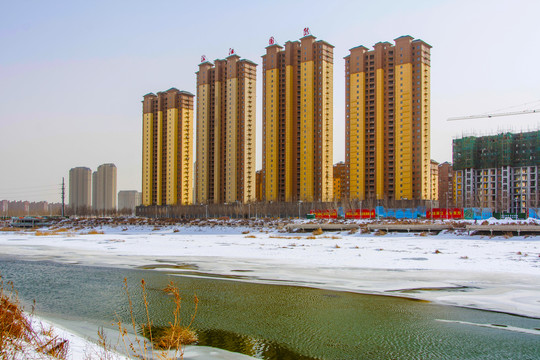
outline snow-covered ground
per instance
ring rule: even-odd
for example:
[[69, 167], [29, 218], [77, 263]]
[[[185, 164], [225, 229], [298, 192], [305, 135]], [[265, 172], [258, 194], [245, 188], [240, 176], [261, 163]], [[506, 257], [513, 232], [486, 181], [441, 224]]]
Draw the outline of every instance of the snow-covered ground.
[[404, 233], [379, 236], [364, 233], [328, 232], [315, 236], [310, 233], [287, 233], [276, 228], [232, 226], [146, 225], [119, 226], [101, 225], [93, 229], [104, 234], [88, 234], [91, 229], [71, 228], [64, 232], [36, 236], [35, 232], [0, 232], [0, 254], [32, 259], [49, 260], [70, 263], [127, 267], [143, 266], [160, 270], [177, 271], [177, 265], [193, 265], [194, 270], [184, 269], [182, 273], [200, 277], [203, 272], [230, 276], [241, 275], [242, 281], [275, 282], [329, 289], [412, 297], [446, 304], [498, 311], [540, 318], [540, 237], [499, 237], [476, 236], [453, 232], [430, 235]]
[[[108, 329], [103, 329], [107, 344], [107, 349], [88, 339], [96, 338], [96, 329], [91, 324], [82, 324], [78, 322], [75, 324], [71, 324], [67, 321], [57, 320], [53, 322], [33, 316], [31, 318], [33, 328], [38, 330], [42, 329], [46, 330], [53, 329], [52, 336], [56, 336], [61, 339], [67, 340], [69, 345], [67, 358], [73, 360], [101, 360], [105, 359], [110, 360], [129, 360], [130, 358], [120, 353], [124, 346], [118, 332]], [[252, 360], [255, 359], [249, 356], [220, 349], [203, 346], [185, 346], [183, 349], [183, 359], [188, 360]], [[55, 359], [38, 353], [32, 350], [29, 345], [20, 358], [21, 360], [26, 359]], [[147, 358], [162, 359], [164, 352], [156, 350], [153, 354], [149, 348], [146, 352]], [[179, 356], [179, 352], [171, 351], [168, 355], [173, 359], [175, 354]], [[78, 329], [76, 333], [70, 329], [74, 328]], [[141, 344], [145, 340], [141, 338]]]

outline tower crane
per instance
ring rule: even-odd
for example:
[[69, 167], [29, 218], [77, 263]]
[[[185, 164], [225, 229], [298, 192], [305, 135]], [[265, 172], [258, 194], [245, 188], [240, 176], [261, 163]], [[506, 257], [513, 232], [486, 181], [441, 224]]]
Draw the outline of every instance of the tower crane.
[[448, 121], [464, 120], [471, 119], [485, 118], [500, 117], [504, 116], [521, 115], [535, 113], [540, 113], [540, 109], [534, 109], [530, 110], [527, 110], [511, 112], [493, 113], [481, 114], [465, 116], [451, 117], [446, 120]]

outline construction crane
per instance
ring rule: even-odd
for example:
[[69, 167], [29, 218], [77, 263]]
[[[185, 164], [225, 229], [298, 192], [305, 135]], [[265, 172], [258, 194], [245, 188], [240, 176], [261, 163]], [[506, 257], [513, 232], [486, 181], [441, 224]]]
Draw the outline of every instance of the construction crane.
[[496, 113], [492, 113], [473, 115], [465, 116], [451, 117], [446, 120], [448, 121], [464, 120], [473, 119], [486, 118], [499, 117], [506, 116], [521, 115], [535, 113], [540, 113], [540, 109], [533, 109], [531, 110], [527, 110], [511, 112]]

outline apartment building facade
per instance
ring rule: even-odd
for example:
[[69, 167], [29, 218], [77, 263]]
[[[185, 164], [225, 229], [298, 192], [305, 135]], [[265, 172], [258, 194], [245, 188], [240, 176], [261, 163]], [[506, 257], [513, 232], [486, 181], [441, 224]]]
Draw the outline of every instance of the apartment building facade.
[[69, 206], [74, 214], [85, 212], [91, 210], [92, 202], [92, 172], [90, 168], [84, 167], [76, 167], [69, 170]]
[[444, 162], [438, 165], [438, 194], [439, 202], [440, 206], [446, 208], [450, 207], [454, 205], [454, 196], [453, 192], [454, 176], [452, 164], [448, 162]]
[[345, 199], [344, 188], [344, 184], [346, 183], [347, 175], [347, 168], [345, 162], [340, 162], [333, 165], [333, 189], [334, 201], [340, 201]]
[[514, 213], [526, 212], [528, 208], [538, 208], [540, 204], [540, 187], [538, 182], [540, 163], [540, 131], [517, 133], [501, 133], [496, 135], [479, 137], [469, 136], [453, 140], [453, 161], [454, 179], [453, 194], [457, 207], [473, 207], [490, 208], [496, 211], [506, 211]]
[[135, 190], [123, 190], [118, 192], [118, 210], [123, 212], [127, 212], [129, 211], [134, 212], [137, 206], [141, 205], [141, 201], [142, 195], [139, 191]]
[[345, 57], [346, 97], [346, 137], [345, 141], [348, 181], [345, 185], [345, 192], [350, 199], [366, 200], [364, 199], [427, 200], [432, 198], [430, 151], [430, 45], [421, 40], [405, 35], [394, 40], [394, 44], [383, 42], [376, 43], [373, 50], [360, 46], [350, 49], [350, 54]]
[[439, 163], [431, 158], [430, 165], [430, 185], [429, 192], [430, 190], [430, 195], [429, 199], [432, 200], [439, 200]]
[[146, 206], [151, 205], [187, 205], [193, 203], [193, 162], [194, 102], [194, 95], [186, 91], [182, 91], [172, 88], [166, 91], [155, 94], [151, 93], [144, 95], [143, 102], [143, 139], [142, 204]]
[[245, 203], [256, 201], [256, 149], [255, 145], [256, 137], [255, 129], [256, 123], [256, 64], [250, 60], [242, 59], [231, 48], [227, 59], [217, 59], [212, 63], [203, 58], [197, 73], [197, 134], [196, 151], [197, 155], [196, 176], [196, 203]]
[[92, 206], [93, 210], [100, 212], [115, 211], [117, 206], [117, 200], [116, 196], [117, 190], [117, 169], [115, 164], [109, 163], [100, 165], [97, 170], [93, 173], [92, 180], [92, 186], [93, 190], [92, 195]]
[[334, 199], [333, 188], [333, 45], [312, 36], [306, 28], [300, 41], [287, 41], [284, 46], [280, 46], [271, 38], [263, 58], [263, 196], [266, 201], [330, 201]]

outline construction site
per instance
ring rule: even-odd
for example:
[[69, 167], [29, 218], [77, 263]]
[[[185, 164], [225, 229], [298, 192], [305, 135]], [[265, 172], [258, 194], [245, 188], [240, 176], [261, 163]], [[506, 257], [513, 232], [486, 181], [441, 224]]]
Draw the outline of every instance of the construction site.
[[474, 136], [467, 136], [453, 140], [454, 197], [457, 207], [471, 207], [490, 208], [497, 212], [523, 213], [530, 208], [539, 208], [538, 167], [540, 163], [540, 130], [515, 133], [506, 132], [495, 135], [478, 137]]

